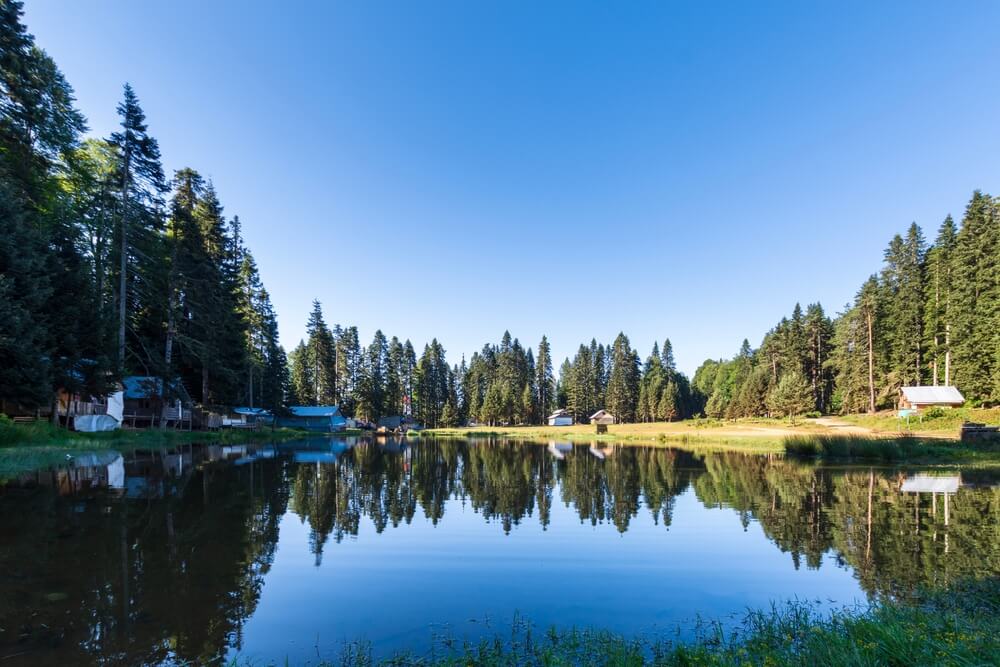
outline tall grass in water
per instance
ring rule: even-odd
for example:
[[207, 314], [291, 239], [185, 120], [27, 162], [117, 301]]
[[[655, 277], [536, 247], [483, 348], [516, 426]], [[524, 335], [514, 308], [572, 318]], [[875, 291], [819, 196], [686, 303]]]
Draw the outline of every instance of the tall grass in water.
[[884, 438], [859, 435], [804, 435], [790, 437], [783, 440], [786, 454], [803, 457], [840, 458], [851, 458], [891, 462], [913, 457], [934, 455], [953, 451], [956, 447], [912, 437], [902, 437]]
[[[990, 580], [963, 583], [947, 591], [921, 595], [906, 602], [884, 602], [860, 609], [823, 614], [807, 603], [795, 602], [749, 613], [735, 629], [717, 624], [703, 625], [690, 641], [676, 638], [627, 638], [603, 630], [553, 629], [538, 634], [530, 624], [516, 620], [511, 632], [474, 642], [438, 638], [426, 654], [401, 653], [389, 658], [376, 658], [369, 643], [357, 642], [346, 645], [337, 660], [319, 665], [351, 667], [389, 666], [492, 667], [523, 665], [530, 667], [592, 665], [638, 666], [721, 665], [790, 665], [835, 667], [865, 665], [1000, 665], [1000, 581]], [[233, 667], [258, 664], [237, 659], [230, 663]]]

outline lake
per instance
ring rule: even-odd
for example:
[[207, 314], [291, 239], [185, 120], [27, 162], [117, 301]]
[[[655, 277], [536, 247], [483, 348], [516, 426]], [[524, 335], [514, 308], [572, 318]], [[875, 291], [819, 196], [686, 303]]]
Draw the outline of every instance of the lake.
[[433, 637], [474, 638], [508, 630], [516, 617], [538, 627], [601, 627], [632, 636], [689, 635], [700, 618], [728, 623], [773, 601], [800, 600], [825, 608], [863, 604], [876, 596], [905, 596], [917, 587], [1000, 573], [1000, 474], [986, 470], [929, 470], [813, 465], [775, 456], [600, 444], [520, 443], [497, 439], [400, 441], [321, 437], [274, 445], [194, 445], [161, 452], [101, 452], [77, 457], [61, 468], [25, 474], [0, 486], [0, 663], [14, 665], [223, 663], [236, 657], [259, 663], [335, 658], [346, 640], [366, 639], [380, 656], [404, 647], [426, 651]]

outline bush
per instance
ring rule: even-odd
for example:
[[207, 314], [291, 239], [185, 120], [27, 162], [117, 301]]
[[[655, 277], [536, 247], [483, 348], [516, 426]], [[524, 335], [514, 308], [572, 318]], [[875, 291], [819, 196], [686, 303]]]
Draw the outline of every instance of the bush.
[[813, 419], [820, 418], [822, 415], [822, 413], [814, 410], [814, 411], [807, 412], [805, 415], [806, 418]]

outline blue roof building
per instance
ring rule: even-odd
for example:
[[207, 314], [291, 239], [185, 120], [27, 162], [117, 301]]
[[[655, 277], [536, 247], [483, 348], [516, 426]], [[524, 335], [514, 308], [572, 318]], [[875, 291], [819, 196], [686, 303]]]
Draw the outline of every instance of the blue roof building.
[[347, 420], [341, 413], [338, 406], [293, 406], [289, 408], [291, 415], [277, 418], [277, 425], [281, 427], [302, 429], [320, 432], [336, 432], [345, 430], [347, 426]]

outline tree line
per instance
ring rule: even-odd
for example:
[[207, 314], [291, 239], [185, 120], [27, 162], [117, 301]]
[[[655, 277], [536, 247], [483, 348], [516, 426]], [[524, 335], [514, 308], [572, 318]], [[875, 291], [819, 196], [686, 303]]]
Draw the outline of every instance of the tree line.
[[687, 378], [676, 369], [670, 340], [666, 340], [661, 351], [657, 344], [643, 365], [623, 333], [611, 345], [597, 344], [581, 345], [575, 358], [563, 363], [558, 380], [554, 374], [549, 340], [543, 335], [535, 352], [505, 331], [498, 344], [487, 344], [467, 361], [449, 365], [443, 346], [435, 339], [425, 346], [418, 359], [413, 343], [376, 331], [371, 344], [362, 347], [355, 326], [327, 325], [321, 304], [315, 300], [306, 327], [307, 335], [290, 354], [290, 402], [301, 405], [338, 405], [345, 415], [373, 422], [384, 416], [405, 415], [429, 427], [478, 423], [492, 425], [542, 425], [553, 409], [567, 409], [580, 421], [586, 420], [594, 412], [605, 407], [621, 421], [668, 421], [693, 415], [701, 408]]
[[928, 244], [920, 227], [913, 222], [904, 234], [895, 235], [885, 250], [882, 268], [865, 281], [854, 298], [834, 319], [827, 316], [819, 303], [808, 306], [804, 313], [799, 305], [767, 333], [756, 350], [745, 339], [738, 353], [729, 360], [706, 360], [692, 378], [696, 392], [705, 397], [705, 411], [708, 416], [731, 418], [815, 411], [845, 413], [870, 412], [895, 406], [902, 386], [955, 385], [972, 405], [994, 405], [1000, 401], [1000, 200], [977, 190], [972, 196], [958, 225], [949, 214], [941, 224], [933, 243]]
[[244, 246], [238, 217], [227, 219], [212, 183], [190, 168], [180, 169], [169, 181], [164, 174], [158, 142], [149, 131], [137, 94], [127, 83], [117, 110], [121, 126], [107, 138], [83, 138], [88, 126], [76, 106], [73, 91], [52, 59], [37, 45], [22, 23], [22, 2], [0, 2], [0, 350], [0, 400], [26, 408], [56, 405], [57, 392], [97, 396], [108, 393], [123, 376], [134, 374], [180, 379], [194, 399], [204, 404], [280, 406], [286, 394], [286, 362], [278, 341], [277, 318], [250, 251]]

